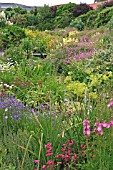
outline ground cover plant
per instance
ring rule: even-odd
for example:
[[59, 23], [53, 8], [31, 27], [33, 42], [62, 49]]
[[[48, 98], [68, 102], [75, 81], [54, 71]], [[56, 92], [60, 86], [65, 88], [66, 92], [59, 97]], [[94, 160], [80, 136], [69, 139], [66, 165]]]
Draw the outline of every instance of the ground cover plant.
[[[62, 29], [58, 29], [42, 31], [25, 28], [21, 28], [13, 25], [11, 26], [5, 26], [1, 28], [1, 35], [0, 47], [4, 52], [0, 57], [0, 134], [1, 138], [0, 143], [0, 169], [3, 170], [73, 170], [93, 170], [97, 169], [102, 170], [112, 170], [113, 164], [113, 38], [112, 17], [108, 24], [96, 29], [79, 31], [73, 27], [69, 27]], [[39, 56], [33, 56], [34, 52], [40, 54], [46, 53], [46, 58]]]

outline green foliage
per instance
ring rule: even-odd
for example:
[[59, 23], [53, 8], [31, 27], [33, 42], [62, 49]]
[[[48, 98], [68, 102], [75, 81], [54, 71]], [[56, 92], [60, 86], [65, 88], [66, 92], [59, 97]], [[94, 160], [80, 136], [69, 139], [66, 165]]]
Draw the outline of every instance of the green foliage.
[[70, 26], [75, 27], [78, 31], [82, 31], [84, 28], [84, 24], [81, 19], [76, 18], [75, 20], [71, 21]]
[[18, 14], [16, 15], [11, 18], [10, 19], [10, 20], [13, 24], [18, 26], [21, 27], [26, 27], [28, 22], [27, 19], [27, 15], [25, 14], [26, 15], [22, 14], [24, 15]]
[[39, 8], [36, 16], [38, 21], [38, 26], [37, 24], [38, 29], [42, 31], [45, 30], [50, 30], [54, 28], [53, 21], [54, 16], [54, 12], [48, 7], [50, 6], [44, 5], [44, 7]]
[[19, 6], [12, 9], [16, 12], [14, 13], [21, 14], [26, 14], [27, 12], [27, 10], [26, 9]]
[[70, 23], [72, 19], [72, 14], [70, 13], [63, 13], [62, 15], [58, 16], [55, 17], [54, 24], [56, 28], [64, 28], [68, 26], [69, 26]]
[[30, 14], [28, 14], [27, 17], [27, 26], [37, 26], [39, 22], [39, 20], [38, 15]]
[[113, 28], [113, 16], [112, 16], [108, 23], [106, 24], [108, 25], [106, 25], [109, 30], [112, 30]]
[[24, 29], [21, 28], [16, 26], [7, 26], [3, 31], [2, 29], [2, 34], [1, 39], [3, 43], [3, 47], [4, 49], [8, 48], [12, 45], [16, 45], [20, 44], [21, 40], [21, 39], [25, 37], [25, 34]]
[[113, 5], [113, 1], [108, 1], [102, 4], [102, 9], [109, 7], [112, 7]]
[[15, 12], [13, 8], [6, 8], [4, 11], [6, 15], [7, 18], [9, 19], [15, 15]]
[[[48, 169], [61, 170], [112, 170], [113, 164], [113, 156], [112, 149], [113, 143], [112, 139], [113, 135], [113, 119], [112, 115], [113, 107], [113, 46], [113, 32], [105, 27], [103, 27], [93, 30], [78, 31], [74, 28], [57, 29], [53, 31], [34, 31], [13, 26], [2, 29], [0, 33], [1, 38], [6, 33], [10, 36], [9, 37], [7, 44], [8, 49], [4, 51], [4, 56], [1, 57], [5, 60], [0, 60], [0, 134], [0, 170], [30, 170], [35, 169], [42, 170], [44, 164]], [[47, 58], [42, 59], [32, 57], [32, 53], [35, 47], [36, 52], [47, 52]], [[79, 21], [90, 25], [91, 21], [86, 21], [85, 17], [87, 14], [76, 19]], [[26, 32], [24, 37], [21, 31], [21, 30]], [[99, 12], [90, 11], [95, 15]], [[48, 167], [47, 167], [49, 163], [55, 164]], [[1, 47], [4, 47], [2, 43], [6, 41], [2, 40]], [[16, 42], [9, 41], [14, 39]], [[46, 155], [50, 152], [51, 156]], [[34, 163], [35, 159], [38, 163]], [[10, 99], [12, 95], [13, 100]], [[12, 36], [13, 32], [15, 36]], [[22, 105], [22, 111], [20, 108]]]
[[59, 16], [63, 15], [64, 13], [68, 13], [72, 12], [73, 7], [77, 6], [76, 5], [75, 3], [71, 3], [70, 1], [70, 3], [62, 5], [57, 8], [56, 15]]
[[23, 60], [21, 59], [25, 59], [25, 53], [21, 46], [15, 46], [17, 47], [13, 46], [11, 47], [6, 50], [5, 49], [4, 56], [3, 60], [7, 63], [8, 61], [9, 65], [14, 65], [15, 63], [19, 63]]
[[70, 23], [73, 17], [72, 12], [72, 8], [77, 4], [71, 3], [67, 3], [69, 4], [61, 5], [61, 6], [57, 8], [56, 12], [56, 16], [54, 22], [56, 28], [64, 28], [68, 26], [69, 26]]
[[113, 15], [113, 7], [108, 7], [110, 8], [106, 8], [99, 13], [96, 19], [96, 26], [97, 28], [103, 25], [106, 25], [109, 21]]
[[[113, 14], [113, 7], [108, 7], [110, 8], [106, 8], [102, 10], [98, 8], [99, 9], [93, 10], [92, 10], [83, 15], [79, 16], [78, 19], [81, 19], [84, 24], [84, 25], [87, 29], [91, 29], [100, 27], [101, 26], [106, 25], [111, 18]], [[93, 23], [92, 21], [93, 19]]]
[[[97, 18], [98, 12], [97, 10], [92, 10], [90, 11], [85, 14], [78, 17], [78, 20], [80, 18], [85, 25], [86, 28], [87, 26], [88, 30], [90, 28], [94, 28], [95, 26], [95, 19]], [[93, 23], [92, 21], [93, 19]]]

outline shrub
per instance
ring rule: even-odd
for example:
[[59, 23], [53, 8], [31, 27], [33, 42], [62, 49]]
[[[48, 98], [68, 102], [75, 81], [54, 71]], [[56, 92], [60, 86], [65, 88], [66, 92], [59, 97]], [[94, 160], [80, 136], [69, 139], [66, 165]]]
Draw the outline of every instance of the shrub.
[[[95, 19], [96, 19], [98, 15], [98, 11], [96, 10], [92, 10], [90, 11], [85, 14], [81, 15], [78, 17], [77, 18], [81, 20], [84, 24], [84, 26], [88, 28], [89, 29], [96, 27], [95, 26]], [[92, 23], [92, 21], [93, 21], [93, 22]]]
[[61, 6], [57, 8], [56, 15], [54, 22], [55, 27], [60, 28], [64, 28], [68, 26], [69, 26], [70, 23], [73, 17], [72, 10], [72, 8], [77, 4], [71, 3], [63, 5], [61, 5]]
[[107, 7], [112, 7], [113, 5], [113, 1], [109, 2], [105, 2], [102, 6], [102, 10], [103, 9]]
[[107, 8], [103, 10], [99, 13], [97, 18], [96, 19], [96, 26], [97, 28], [101, 26], [106, 25], [113, 15], [113, 7], [108, 7], [110, 8]]
[[108, 25], [106, 25], [109, 30], [113, 29], [113, 15], [112, 17], [108, 23], [106, 24]]
[[20, 44], [21, 40], [21, 39], [25, 37], [25, 33], [24, 29], [21, 28], [16, 26], [7, 26], [2, 32], [1, 40], [3, 41], [3, 48], [8, 48], [12, 45], [16, 45], [15, 46], [19, 44]]
[[70, 26], [72, 26], [76, 28], [80, 31], [82, 31], [84, 28], [84, 24], [81, 19], [77, 19], [73, 20], [70, 24]]
[[85, 14], [89, 11], [92, 10], [92, 7], [88, 6], [90, 5], [84, 4], [78, 4], [80, 5], [75, 5], [77, 6], [73, 7], [73, 16], [76, 17], [81, 16], [79, 15]]

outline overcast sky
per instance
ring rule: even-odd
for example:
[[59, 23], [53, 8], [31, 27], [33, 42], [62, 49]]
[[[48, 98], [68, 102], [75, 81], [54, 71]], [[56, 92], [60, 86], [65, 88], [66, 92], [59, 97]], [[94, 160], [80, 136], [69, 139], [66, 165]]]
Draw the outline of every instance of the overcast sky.
[[81, 3], [88, 3], [89, 4], [94, 2], [94, 0], [0, 0], [0, 2], [5, 3], [17, 3], [26, 5], [31, 6], [43, 6], [45, 4], [50, 6], [53, 5], [63, 4], [71, 2], [78, 4]]

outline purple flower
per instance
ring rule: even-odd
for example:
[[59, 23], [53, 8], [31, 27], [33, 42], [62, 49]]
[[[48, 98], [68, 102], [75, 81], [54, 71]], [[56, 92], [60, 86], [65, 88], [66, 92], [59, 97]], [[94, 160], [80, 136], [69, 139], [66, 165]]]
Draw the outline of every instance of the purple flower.
[[0, 97], [0, 109], [4, 110], [5, 112], [4, 121], [5, 121], [10, 118], [12, 120], [17, 120], [17, 121], [22, 119], [23, 117], [30, 118], [31, 112], [28, 107], [27, 107], [22, 103], [19, 101], [13, 96], [3, 96], [5, 97]]

